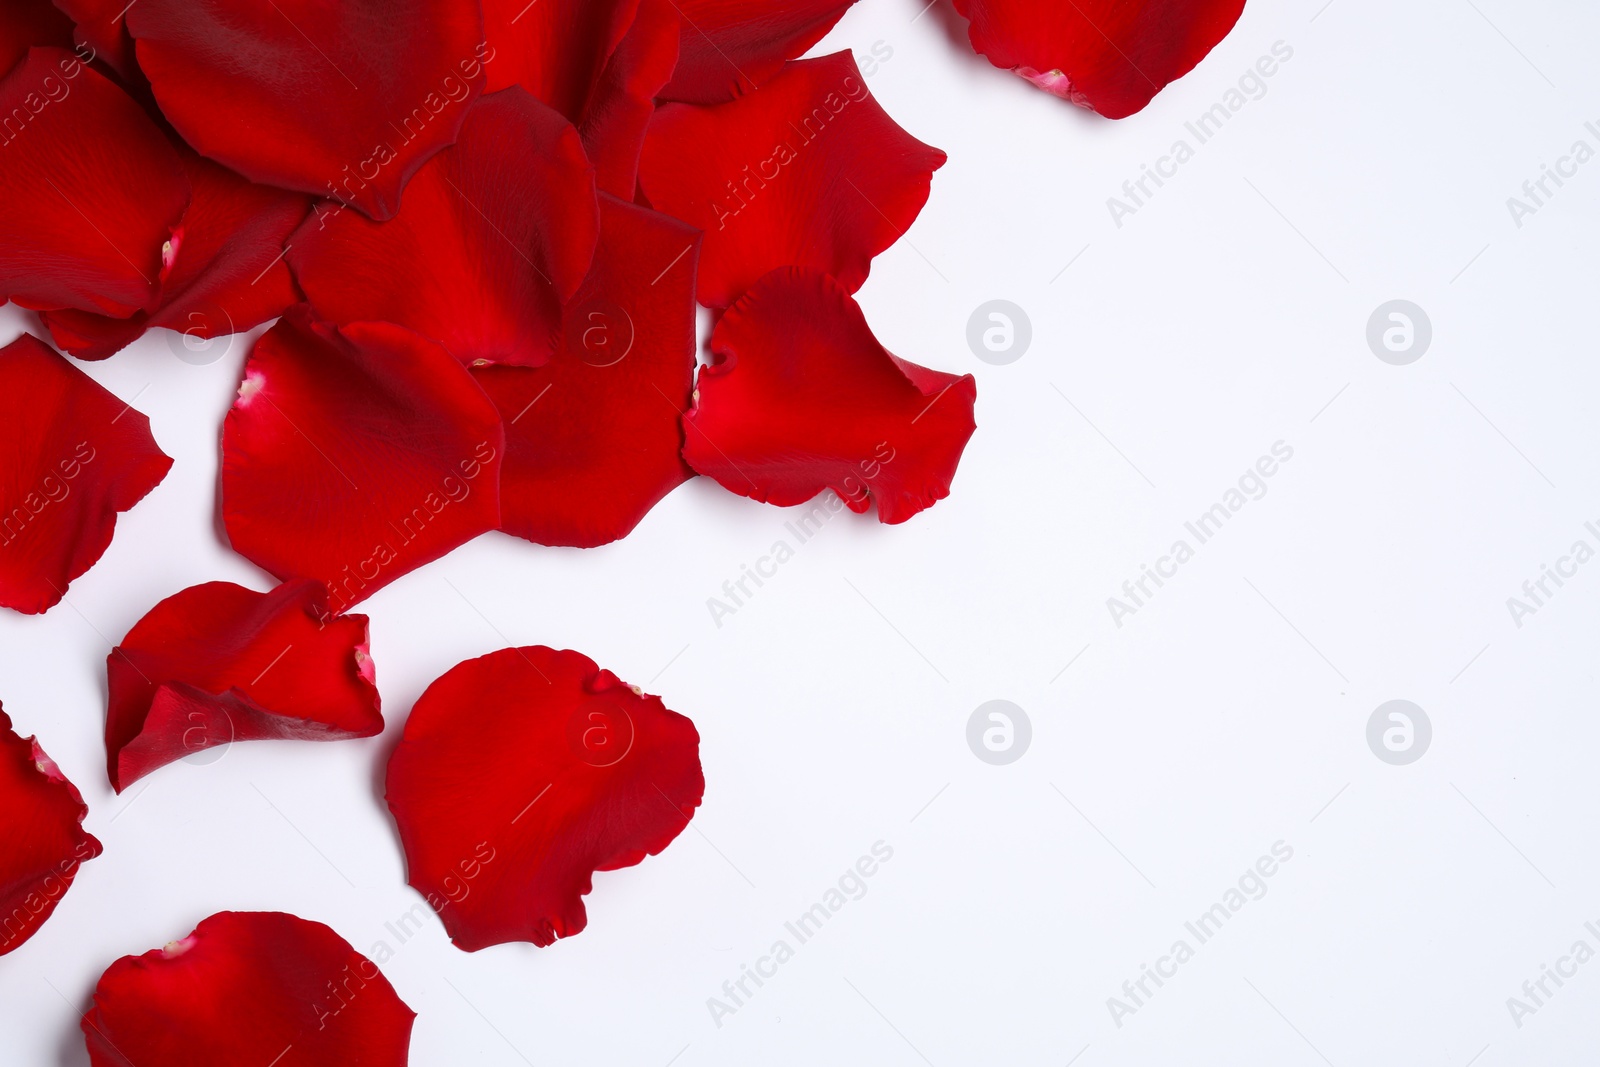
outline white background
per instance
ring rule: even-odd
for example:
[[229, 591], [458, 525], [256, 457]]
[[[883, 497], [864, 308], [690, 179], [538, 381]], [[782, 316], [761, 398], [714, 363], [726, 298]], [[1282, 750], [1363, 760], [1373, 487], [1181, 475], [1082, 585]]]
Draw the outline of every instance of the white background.
[[[87, 1064], [75, 1021], [106, 964], [176, 939], [217, 909], [282, 909], [327, 922], [359, 949], [398, 947], [385, 972], [418, 1017], [414, 1065], [1026, 1064], [1544, 1065], [1594, 1062], [1600, 962], [1591, 962], [1517, 1028], [1505, 1002], [1600, 920], [1595, 652], [1600, 634], [1600, 562], [1591, 563], [1518, 629], [1505, 603], [1600, 518], [1593, 321], [1599, 160], [1517, 228], [1505, 202], [1600, 119], [1593, 49], [1600, 18], [1589, 5], [1498, 0], [1256, 0], [1215, 53], [1136, 117], [1113, 124], [1054, 100], [971, 54], [946, 0], [916, 20], [921, 0], [865, 0], [818, 50], [893, 48], [870, 88], [905, 128], [950, 153], [919, 223], [877, 263], [860, 299], [884, 344], [914, 361], [979, 377], [978, 428], [948, 500], [898, 529], [840, 516], [718, 629], [705, 602], [782, 536], [787, 515], [696, 481], [673, 493], [626, 542], [594, 552], [550, 550], [491, 535], [366, 602], [389, 730], [367, 742], [240, 744], [211, 766], [173, 765], [113, 797], [103, 774], [104, 654], [155, 601], [202, 580], [271, 581], [220, 543], [213, 512], [219, 428], [247, 346], [206, 367], [180, 363], [159, 334], [88, 372], [148, 414], [175, 470], [122, 524], [107, 556], [44, 618], [0, 615], [0, 701], [83, 789], [106, 854], [89, 864], [43, 931], [0, 963], [0, 1063], [25, 1067]], [[400, 947], [384, 927], [416, 905], [382, 796], [383, 764], [418, 693], [452, 664], [513, 642], [577, 648], [694, 718], [703, 736], [706, 806], [664, 855], [597, 879], [589, 930], [554, 947], [455, 951], [436, 923]], [[1138, 613], [1115, 626], [1105, 603], [1281, 439], [1295, 457]], [[1114, 226], [1105, 203], [1280, 40], [1294, 58], [1135, 215]], [[720, 1028], [706, 1004], [880, 839], [895, 853], [854, 900]], [[1106, 1005], [1280, 839], [1294, 858], [1120, 1028]], [[1396, 297], [1416, 301], [1433, 320], [1433, 347], [1409, 367], [1381, 363], [1364, 339], [1372, 310]], [[1372, 709], [1395, 697], [1416, 701], [1433, 721], [1432, 747], [1409, 767], [1381, 763], [1364, 740]], [[1022, 360], [990, 367], [967, 350], [966, 318], [993, 297], [1025, 307], [1035, 336]], [[968, 716], [995, 697], [1025, 708], [1034, 739], [1018, 763], [990, 767], [967, 748]]]

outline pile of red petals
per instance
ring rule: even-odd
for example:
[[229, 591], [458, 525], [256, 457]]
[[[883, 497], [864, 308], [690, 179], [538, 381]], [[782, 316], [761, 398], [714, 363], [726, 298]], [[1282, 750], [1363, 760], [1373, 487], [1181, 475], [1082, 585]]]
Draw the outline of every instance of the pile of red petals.
[[[349, 610], [392, 581], [493, 530], [546, 546], [597, 547], [627, 536], [671, 490], [698, 474], [753, 500], [789, 507], [831, 490], [850, 509], [900, 524], [946, 497], [974, 425], [975, 381], [903, 360], [879, 344], [855, 298], [875, 260], [914, 224], [947, 157], [904, 130], [875, 100], [849, 51], [805, 58], [856, 0], [138, 0], [7, 0], [0, 14], [0, 298], [36, 313], [40, 330], [0, 350], [0, 607], [34, 615], [55, 606], [108, 549], [118, 517], [156, 488], [171, 467], [144, 417], [67, 359], [108, 359], [153, 328], [201, 341], [262, 327], [221, 430], [220, 515], [232, 548], [282, 583], [265, 593], [218, 581], [183, 590], [151, 608], [108, 656], [107, 775], [118, 792], [171, 762], [238, 741], [370, 738], [384, 730], [365, 618]], [[705, 791], [694, 723], [577, 653], [533, 646], [500, 650], [450, 669], [416, 703], [388, 769], [388, 798], [414, 886], [463, 950], [522, 940], [541, 946], [583, 930], [593, 877], [659, 853], [689, 824]], [[164, 948], [118, 961], [104, 973], [82, 1026], [95, 1066], [267, 1063], [404, 1063], [413, 1016], [375, 966], [327, 927], [288, 915], [222, 912]], [[1113, 118], [1133, 113], [1202, 58], [1239, 18], [1243, 0], [954, 0], [979, 53], [1056, 94]], [[77, 789], [0, 714], [0, 956], [18, 948], [57, 910], [83, 863], [100, 854]], [[705, 365], [697, 357], [697, 304], [715, 321]]]

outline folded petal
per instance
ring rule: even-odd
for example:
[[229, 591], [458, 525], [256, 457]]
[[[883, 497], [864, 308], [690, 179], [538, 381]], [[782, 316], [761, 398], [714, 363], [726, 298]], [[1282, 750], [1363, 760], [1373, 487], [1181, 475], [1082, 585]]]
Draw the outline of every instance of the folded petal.
[[388, 767], [387, 797], [406, 852], [409, 880], [441, 917], [455, 944], [467, 952], [518, 939], [544, 946], [581, 931], [588, 921], [582, 897], [590, 891], [594, 872], [627, 867], [661, 851], [686, 827], [704, 792], [694, 723], [576, 653], [534, 646], [504, 650], [460, 664], [428, 687], [414, 708]]
[[24, 58], [31, 47], [40, 46], [68, 49], [73, 47], [74, 24], [72, 20], [48, 0], [8, 0], [0, 9], [0, 76], [6, 74]]
[[78, 791], [63, 775], [32, 737], [22, 738], [14, 732], [10, 718], [0, 709], [0, 873], [0, 957], [25, 943], [48, 919], [70, 887], [82, 863], [101, 854], [101, 843], [81, 827], [88, 810]]
[[497, 405], [506, 423], [506, 456], [501, 478], [502, 530], [541, 544], [591, 548], [626, 536], [661, 498], [693, 474], [682, 460], [681, 414], [689, 408], [695, 362], [694, 276], [700, 233], [682, 222], [609, 196], [602, 196], [602, 236], [589, 276], [565, 312], [564, 344], [545, 367], [479, 367], [472, 374]]
[[92, 1067], [405, 1067], [415, 1014], [402, 1002], [378, 967], [326, 925], [283, 913], [220, 912], [202, 921], [191, 935], [141, 955], [122, 957], [103, 973], [95, 990], [93, 1006], [81, 1021]]
[[916, 140], [894, 122], [872, 98], [851, 55], [845, 52], [817, 59], [792, 62], [759, 91], [714, 107], [671, 104], [657, 110], [647, 136], [640, 171], [641, 187], [652, 206], [706, 231], [699, 280], [699, 300], [710, 307], [727, 307], [759, 278], [779, 266], [806, 266], [832, 274], [851, 293], [864, 284], [873, 257], [896, 241], [916, 218], [928, 198], [932, 173], [945, 163], [945, 154]]
[[674, 70], [678, 57], [680, 21], [672, 0], [641, 0], [633, 24], [607, 63], [583, 113], [577, 120], [585, 148], [596, 167], [598, 188], [624, 199], [633, 200], [637, 185], [637, 171], [646, 131], [655, 109], [654, 100]]
[[296, 305], [259, 340], [246, 365], [238, 397], [224, 421], [221, 511], [233, 548], [281, 580], [315, 577], [329, 587], [331, 610], [340, 613], [397, 578], [499, 525], [498, 480], [505, 439], [497, 410], [463, 367], [440, 346], [405, 328], [386, 323], [355, 323], [340, 329], [313, 319], [305, 305]]
[[37, 48], [0, 83], [0, 297], [36, 309], [76, 308], [119, 317], [155, 306], [165, 272], [179, 249], [178, 228], [191, 193], [177, 152], [154, 122], [123, 90], [72, 53], [57, 48]]
[[470, 103], [481, 89], [487, 49], [478, 4], [447, 0], [275, 0], [267, 4], [230, 0], [138, 0], [123, 16], [136, 43], [137, 57], [163, 113], [188, 143], [204, 154], [255, 181], [330, 197], [381, 220], [397, 212], [405, 183], [425, 161], [453, 141]]
[[832, 279], [812, 271], [786, 268], [764, 278], [722, 317], [710, 343], [717, 362], [700, 370], [696, 407], [687, 418], [686, 459], [697, 472], [711, 476], [732, 492], [780, 506], [801, 504], [829, 487], [856, 513], [876, 500], [880, 521], [898, 524], [947, 496], [960, 456], [974, 429], [975, 382], [971, 376], [949, 375], [900, 360], [878, 344], [854, 299]]
[[723, 103], [768, 82], [787, 61], [801, 56], [829, 32], [855, 0], [678, 0], [683, 25], [677, 70], [661, 96], [667, 100], [704, 104]]
[[970, 20], [969, 35], [974, 49], [1002, 69], [1009, 69], [1043, 89], [1111, 119], [1122, 118], [1142, 110], [1163, 87], [1190, 71], [1232, 28], [1242, 12], [1245, 0], [1148, 0], [1136, 4], [1120, 0], [1076, 0], [1065, 4], [1047, 0], [955, 0], [956, 9]]
[[125, 79], [142, 83], [143, 77], [138, 70], [132, 39], [128, 32], [123, 16], [130, 5], [127, 0], [56, 0], [55, 6], [76, 22], [75, 41], [92, 51], [94, 59], [103, 60]]
[[108, 657], [109, 701], [106, 734], [109, 778], [118, 792], [156, 768], [210, 748], [244, 740], [336, 740], [377, 735], [384, 728], [368, 645], [368, 620], [364, 615], [332, 615], [326, 589], [318, 582], [302, 580], [285, 583], [270, 593], [261, 593], [219, 581], [192, 587], [162, 601], [140, 620]]
[[151, 437], [149, 421], [36, 338], [26, 334], [0, 351], [0, 605], [28, 614], [40, 613], [59, 602], [69, 585], [97, 562], [111, 541], [118, 514], [130, 509], [163, 480], [172, 463]]
[[311, 199], [308, 195], [256, 184], [180, 145], [180, 155], [193, 190], [193, 199], [181, 222], [181, 242], [155, 311], [118, 319], [83, 311], [44, 312], [41, 316], [58, 346], [81, 359], [104, 359], [126, 346], [152, 327], [180, 332], [193, 343], [248, 330], [276, 316], [301, 299], [283, 259], [285, 242], [311, 211]]
[[391, 221], [380, 224], [352, 213], [311, 217], [290, 240], [289, 262], [317, 315], [334, 322], [381, 321], [403, 325], [439, 342], [464, 362], [499, 362], [532, 366], [546, 362], [558, 341], [562, 303], [576, 291], [592, 259], [599, 227], [593, 171], [574, 127], [556, 111], [515, 87], [485, 97], [471, 107], [459, 140], [420, 171], [409, 188], [405, 206]]

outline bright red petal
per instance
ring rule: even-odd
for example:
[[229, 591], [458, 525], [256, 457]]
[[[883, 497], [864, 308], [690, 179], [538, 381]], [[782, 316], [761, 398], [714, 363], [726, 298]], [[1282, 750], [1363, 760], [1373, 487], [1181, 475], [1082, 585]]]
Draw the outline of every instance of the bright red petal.
[[223, 422], [222, 513], [233, 548], [280, 579], [317, 578], [329, 587], [333, 611], [341, 612], [407, 572], [432, 561], [499, 524], [498, 480], [505, 439], [497, 410], [467, 372], [446, 350], [406, 329], [386, 323], [356, 323], [341, 329], [313, 320], [305, 305], [298, 305], [262, 336], [246, 365], [239, 396]]
[[248, 739], [336, 740], [377, 735], [384, 728], [368, 650], [367, 617], [359, 615], [332, 616], [325, 588], [313, 581], [294, 581], [264, 595], [224, 581], [191, 587], [161, 602], [138, 623], [108, 657], [109, 703], [106, 732], [109, 778], [118, 792], [157, 768], [210, 748]]
[[1163, 87], [1190, 71], [1232, 28], [1242, 12], [1245, 0], [1148, 0], [1134, 4], [1123, 0], [1076, 0], [1067, 4], [1046, 0], [955, 0], [956, 9], [970, 20], [969, 33], [974, 49], [1002, 69], [1009, 69], [1050, 92], [1111, 119], [1122, 118], [1142, 110]]
[[497, 405], [507, 424], [507, 453], [501, 482], [502, 530], [541, 544], [591, 548], [626, 536], [661, 498], [693, 474], [682, 461], [681, 413], [689, 408], [695, 362], [694, 276], [700, 233], [674, 219], [603, 195], [601, 241], [588, 279], [566, 311], [565, 343], [548, 365], [539, 368], [489, 367], [472, 374]]
[[546, 362], [558, 341], [562, 304], [579, 287], [592, 258], [599, 228], [593, 171], [575, 129], [558, 113], [516, 87], [484, 98], [472, 107], [457, 144], [434, 159], [412, 181], [403, 211], [383, 225], [348, 212], [331, 218], [311, 217], [291, 239], [290, 263], [317, 315], [334, 322], [381, 321], [403, 325], [439, 342], [465, 363], [483, 361], [532, 366]]
[[803, 55], [829, 32], [855, 0], [678, 0], [683, 22], [679, 63], [671, 82], [662, 93], [662, 99], [702, 104], [723, 103], [768, 82], [787, 61]]
[[792, 268], [772, 273], [750, 290], [719, 322], [710, 344], [719, 361], [700, 372], [696, 408], [688, 415], [685, 456], [694, 470], [712, 477], [732, 492], [781, 506], [798, 505], [831, 487], [853, 511], [864, 512], [875, 499], [881, 522], [899, 524], [947, 495], [961, 455], [974, 429], [975, 381], [902, 362], [878, 344], [855, 301], [831, 277]]
[[658, 109], [647, 137], [640, 172], [641, 185], [652, 206], [705, 230], [698, 299], [710, 307], [726, 307], [768, 271], [793, 264], [831, 273], [852, 293], [866, 281], [872, 258], [895, 242], [914, 221], [928, 198], [932, 173], [945, 163], [945, 154], [916, 140], [894, 123], [871, 96], [849, 52], [792, 63], [760, 90], [714, 108], [672, 104]]
[[32, 737], [18, 737], [8, 716], [0, 709], [0, 844], [0, 957], [24, 944], [47, 920], [70, 887], [82, 863], [101, 854], [101, 843], [81, 828], [87, 809], [77, 789], [65, 778]]
[[139, 956], [125, 956], [106, 969], [95, 990], [93, 1006], [81, 1021], [93, 1067], [406, 1067], [414, 1014], [401, 1000], [375, 963], [360, 954], [328, 926], [288, 914], [221, 912], [205, 920], [187, 937]]
[[0, 266], [0, 296], [34, 309], [76, 308], [120, 317], [154, 305], [179, 244], [175, 234], [189, 201], [190, 189], [177, 154], [156, 124], [123, 90], [65, 50], [37, 48], [0, 83]]
[[255, 181], [330, 197], [355, 207], [374, 218], [388, 218], [398, 210], [403, 186], [426, 160], [453, 141], [469, 104], [481, 89], [486, 55], [479, 4], [448, 0], [274, 0], [268, 4], [234, 0], [138, 0], [124, 16], [137, 45], [137, 57], [164, 114], [187, 142], [204, 154]]
[[687, 825], [704, 792], [695, 725], [575, 652], [535, 646], [504, 650], [460, 664], [431, 685], [417, 702], [389, 764], [387, 794], [407, 857], [409, 881], [439, 913], [456, 946], [469, 951], [520, 939], [544, 946], [581, 931], [588, 921], [582, 897], [590, 891], [594, 872], [628, 867], [664, 849]]
[[163, 480], [172, 463], [151, 437], [149, 421], [36, 338], [26, 334], [0, 351], [0, 605], [28, 614], [40, 613], [59, 602], [69, 585], [97, 562], [111, 541], [118, 514], [130, 509]]
[[73, 48], [74, 26], [72, 20], [48, 0], [7, 0], [0, 8], [0, 77], [7, 73], [24, 58], [31, 47], [44, 46], [66, 49]]
[[193, 189], [193, 201], [182, 219], [179, 251], [161, 294], [159, 307], [153, 314], [138, 313], [129, 318], [113, 318], [80, 311], [45, 312], [42, 317], [58, 346], [80, 359], [104, 359], [132, 342], [150, 328], [166, 328], [198, 341], [245, 331], [275, 317], [301, 299], [283, 259], [284, 243], [310, 212], [311, 200], [307, 195], [252, 183], [181, 146], [181, 155]]
[[77, 24], [75, 40], [93, 52], [93, 58], [105, 61], [122, 77], [143, 82], [135, 59], [133, 42], [127, 31], [126, 23], [122, 17], [129, 5], [128, 0], [56, 0], [55, 6], [65, 13]]

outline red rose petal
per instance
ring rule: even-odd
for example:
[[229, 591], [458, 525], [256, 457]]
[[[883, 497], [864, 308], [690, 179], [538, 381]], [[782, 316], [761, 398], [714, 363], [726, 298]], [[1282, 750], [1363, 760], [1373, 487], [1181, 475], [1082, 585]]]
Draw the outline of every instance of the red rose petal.
[[438, 155], [411, 183], [403, 210], [383, 225], [347, 212], [332, 218], [312, 217], [291, 239], [290, 264], [318, 315], [333, 322], [380, 321], [401, 324], [441, 343], [462, 360], [537, 365], [548, 359], [558, 340], [562, 304], [580, 285], [592, 258], [599, 227], [593, 172], [576, 131], [560, 114], [516, 87], [483, 98], [471, 108], [457, 144]]
[[1142, 110], [1163, 87], [1190, 71], [1232, 28], [1242, 12], [1245, 0], [1149, 0], [1135, 4], [1120, 0], [1077, 0], [1068, 4], [1048, 0], [955, 0], [956, 9], [970, 20], [969, 34], [974, 49], [1002, 69], [1009, 69], [1054, 94], [1114, 120]]
[[478, 4], [450, 0], [277, 0], [265, 4], [238, 0], [138, 0], [124, 15], [137, 47], [137, 57], [163, 113], [189, 144], [254, 181], [338, 199], [375, 218], [389, 218], [398, 209], [404, 184], [427, 159], [452, 142], [472, 100], [481, 89], [486, 49]]
[[138, 71], [133, 42], [122, 16], [130, 6], [128, 0], [56, 0], [56, 6], [76, 23], [75, 41], [93, 51], [93, 58], [105, 61], [122, 77], [143, 83], [143, 76]]
[[72, 20], [48, 0], [8, 0], [0, 8], [0, 75], [6, 74], [24, 58], [31, 47], [44, 46], [66, 49], [73, 48], [74, 26]]
[[830, 31], [855, 0], [678, 0], [683, 22], [678, 66], [671, 81], [661, 95], [663, 99], [701, 104], [719, 104], [766, 83], [788, 61], [804, 54]]
[[896, 525], [947, 496], [961, 454], [974, 429], [974, 378], [945, 374], [899, 360], [877, 343], [855, 301], [831, 278], [806, 270], [775, 271], [750, 290], [719, 322], [710, 345], [719, 362], [701, 369], [695, 410], [688, 415], [685, 456], [691, 466], [736, 493], [780, 506], [798, 505], [831, 487], [853, 511], [864, 512], [875, 499], [880, 521]]
[[626, 536], [661, 498], [693, 474], [682, 460], [681, 413], [689, 408], [695, 362], [694, 276], [700, 233], [681, 221], [602, 195], [602, 236], [590, 275], [566, 310], [565, 343], [548, 365], [539, 368], [489, 367], [473, 370], [474, 377], [497, 405], [507, 424], [506, 457], [501, 479], [502, 530], [541, 544], [591, 548]]
[[76, 788], [65, 778], [32, 737], [22, 738], [14, 732], [10, 718], [0, 709], [0, 810], [5, 828], [0, 837], [0, 957], [20, 947], [45, 923], [70, 887], [82, 863], [101, 854], [100, 842], [81, 827], [88, 810]]
[[505, 447], [499, 414], [468, 373], [445, 349], [406, 329], [386, 323], [356, 323], [341, 329], [313, 320], [305, 305], [298, 305], [262, 336], [246, 365], [238, 397], [224, 422], [221, 507], [233, 548], [281, 580], [315, 577], [328, 586], [334, 612], [341, 612], [398, 577], [495, 528], [499, 522], [499, 459]]
[[674, 70], [678, 57], [680, 21], [672, 0], [641, 0], [634, 22], [606, 66], [588, 104], [578, 122], [587, 153], [596, 166], [598, 188], [624, 199], [633, 200], [637, 185], [637, 170], [646, 132], [655, 108], [654, 99]]
[[577, 653], [537, 646], [504, 650], [460, 664], [432, 684], [417, 702], [389, 764], [387, 795], [407, 857], [409, 881], [439, 913], [456, 946], [469, 951], [520, 939], [544, 946], [581, 931], [588, 922], [582, 896], [591, 890], [593, 872], [628, 867], [664, 849], [687, 825], [705, 790], [694, 724]]
[[517, 84], [564, 115], [579, 128], [590, 159], [597, 165], [600, 188], [626, 199], [632, 199], [638, 156], [656, 96], [671, 75], [677, 59], [679, 21], [671, 0], [542, 0], [532, 7], [523, 0], [486, 0], [485, 30], [495, 50], [495, 61], [487, 67], [488, 92]]
[[0, 297], [36, 309], [77, 308], [120, 317], [155, 305], [164, 273], [178, 249], [176, 233], [191, 193], [177, 154], [155, 122], [119, 87], [68, 52], [50, 47], [33, 50], [0, 84], [0, 154]]
[[916, 140], [894, 123], [871, 96], [850, 53], [791, 63], [760, 91], [719, 106], [666, 105], [658, 110], [648, 132], [640, 170], [641, 186], [651, 205], [706, 231], [698, 288], [702, 304], [725, 308], [768, 271], [792, 264], [832, 273], [852, 293], [866, 280], [872, 258], [895, 242], [913, 222], [928, 198], [932, 173], [945, 163], [945, 154]]
[[59, 347], [81, 359], [104, 359], [139, 338], [148, 328], [166, 328], [196, 341], [247, 331], [274, 317], [301, 299], [283, 259], [284, 243], [310, 212], [311, 200], [307, 195], [255, 184], [180, 145], [182, 161], [193, 188], [193, 200], [181, 223], [182, 240], [155, 312], [117, 319], [80, 311], [46, 312], [41, 316]]
[[378, 968], [329, 927], [288, 914], [221, 912], [206, 919], [187, 937], [141, 955], [123, 957], [105, 971], [96, 987], [93, 1006], [81, 1022], [93, 1067], [405, 1067], [415, 1013], [404, 1004]]
[[130, 509], [164, 479], [172, 464], [150, 435], [149, 421], [36, 338], [26, 334], [0, 351], [0, 605], [28, 614], [40, 613], [59, 602], [69, 585], [97, 562], [111, 541], [118, 514]]
[[271, 739], [334, 740], [377, 735], [384, 728], [368, 650], [367, 617], [359, 615], [332, 616], [326, 590], [317, 582], [296, 580], [265, 594], [220, 581], [192, 587], [164, 600], [141, 619], [108, 657], [109, 702], [106, 733], [109, 778], [118, 792], [155, 769], [198, 752], [235, 741]]

